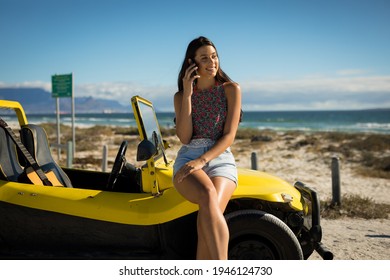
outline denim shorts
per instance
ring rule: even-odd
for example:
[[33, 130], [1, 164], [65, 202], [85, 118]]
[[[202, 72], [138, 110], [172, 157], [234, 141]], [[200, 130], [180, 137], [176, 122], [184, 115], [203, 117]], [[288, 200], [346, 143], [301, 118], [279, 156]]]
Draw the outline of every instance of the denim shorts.
[[[223, 177], [227, 178], [231, 180], [237, 185], [238, 177], [235, 159], [229, 147], [221, 154], [217, 157], [208, 162], [202, 169], [210, 178], [217, 177]], [[181, 147], [178, 152], [173, 168], [174, 177], [180, 169], [185, 164], [190, 161], [198, 158], [210, 149], [215, 143], [215, 141], [208, 139], [194, 139], [188, 144]]]

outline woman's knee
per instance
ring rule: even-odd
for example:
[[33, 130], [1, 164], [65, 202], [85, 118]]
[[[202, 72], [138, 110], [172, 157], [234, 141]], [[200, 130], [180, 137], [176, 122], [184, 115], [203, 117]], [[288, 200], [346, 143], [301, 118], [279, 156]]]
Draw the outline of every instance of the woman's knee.
[[198, 171], [189, 176], [179, 183], [174, 178], [174, 185], [178, 192], [182, 195], [188, 200], [194, 203], [199, 205], [200, 207], [204, 206], [208, 206], [215, 202], [218, 204], [218, 193], [216, 188], [212, 180], [204, 172]]
[[217, 203], [218, 205], [218, 195], [215, 186], [212, 184], [208, 184], [206, 185], [202, 185], [199, 189], [199, 205], [202, 206], [208, 206], [212, 204], [213, 203]]

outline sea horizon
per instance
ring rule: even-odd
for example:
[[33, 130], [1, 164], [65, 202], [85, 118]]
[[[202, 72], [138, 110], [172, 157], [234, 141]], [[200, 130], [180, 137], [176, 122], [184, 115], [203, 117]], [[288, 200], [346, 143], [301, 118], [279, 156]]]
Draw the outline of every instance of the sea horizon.
[[[308, 110], [300, 111], [296, 110], [292, 111], [244, 111], [243, 118], [239, 128], [253, 128], [261, 130], [266, 129], [281, 131], [290, 131], [294, 130], [312, 132], [346, 132], [357, 133], [361, 132], [368, 133], [373, 133], [390, 134], [390, 109], [379, 109], [343, 110]], [[136, 123], [132, 112], [122, 113], [109, 112], [101, 113], [75, 113], [75, 125], [81, 127], [89, 127], [97, 125], [104, 125], [126, 127], [135, 127]], [[57, 117], [55, 113], [49, 114], [32, 114], [26, 113], [29, 123], [41, 124], [42, 123], [56, 123]], [[156, 114], [161, 127], [170, 128], [174, 128], [174, 112], [157, 112]], [[4, 113], [4, 110], [0, 110], [0, 114], [6, 122], [17, 122], [15, 114]], [[60, 123], [66, 125], [72, 125], [72, 115], [62, 113], [60, 116]]]

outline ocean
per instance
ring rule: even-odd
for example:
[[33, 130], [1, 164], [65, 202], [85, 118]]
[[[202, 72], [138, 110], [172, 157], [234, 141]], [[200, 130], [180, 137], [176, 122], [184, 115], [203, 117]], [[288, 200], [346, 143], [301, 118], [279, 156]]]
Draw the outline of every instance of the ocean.
[[[264, 112], [244, 111], [243, 119], [240, 125], [241, 128], [245, 128], [270, 129], [280, 131], [287, 131], [296, 130], [312, 132], [319, 131], [336, 131], [356, 133], [360, 132], [390, 134], [390, 109], [388, 110], [367, 110], [345, 111], [274, 111]], [[98, 114], [76, 114], [75, 124], [82, 127], [86, 127], [98, 125], [106, 125], [126, 127], [127, 126], [136, 126], [135, 120], [132, 113], [102, 113]], [[30, 123], [40, 124], [41, 123], [56, 123], [56, 114], [42, 115], [27, 114], [27, 118]], [[174, 127], [174, 113], [162, 112], [158, 112], [157, 117], [161, 127], [169, 128]], [[4, 111], [0, 110], [0, 116], [7, 122], [16, 122], [16, 117], [13, 115], [4, 115]], [[71, 115], [61, 115], [61, 124], [71, 125]]]

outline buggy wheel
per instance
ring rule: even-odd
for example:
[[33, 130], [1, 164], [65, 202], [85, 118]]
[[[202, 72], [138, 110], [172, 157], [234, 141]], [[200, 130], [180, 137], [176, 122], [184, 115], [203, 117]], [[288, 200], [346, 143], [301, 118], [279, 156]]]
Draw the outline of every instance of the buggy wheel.
[[275, 216], [262, 211], [254, 210], [241, 210], [227, 214], [226, 218], [230, 233], [230, 237], [228, 259], [252, 259], [275, 260], [303, 260], [303, 253], [301, 247], [295, 235], [288, 226]]

